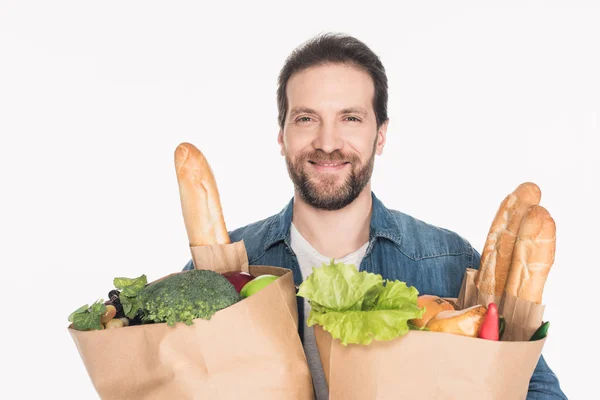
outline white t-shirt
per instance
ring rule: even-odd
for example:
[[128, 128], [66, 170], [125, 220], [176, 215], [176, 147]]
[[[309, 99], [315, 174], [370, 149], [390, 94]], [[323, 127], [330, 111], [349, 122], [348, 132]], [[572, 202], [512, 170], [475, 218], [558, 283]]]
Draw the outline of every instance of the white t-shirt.
[[[305, 352], [315, 388], [316, 396], [316, 400], [328, 400], [328, 392], [327, 383], [325, 378], [315, 340], [313, 328], [307, 327], [306, 323], [310, 310], [310, 306], [305, 298], [304, 301], [305, 318], [304, 323], [304, 335], [303, 339]], [[306, 279], [312, 272], [312, 267], [321, 267], [323, 263], [328, 264], [331, 262], [331, 258], [324, 256], [314, 249], [310, 244], [299, 232], [293, 223], [291, 226], [291, 246], [294, 253], [296, 254], [303, 277]], [[366, 252], [368, 241], [358, 249], [342, 258], [333, 260], [337, 263], [352, 264], [359, 268], [361, 262]]]

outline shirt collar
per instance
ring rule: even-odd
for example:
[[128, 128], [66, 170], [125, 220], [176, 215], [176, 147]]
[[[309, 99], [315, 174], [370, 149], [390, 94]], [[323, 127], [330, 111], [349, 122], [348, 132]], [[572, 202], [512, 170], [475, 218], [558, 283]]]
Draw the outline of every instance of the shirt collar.
[[[400, 245], [402, 238], [401, 228], [397, 220], [394, 216], [375, 195], [372, 191], [372, 211], [370, 225], [370, 236], [371, 240], [378, 237], [385, 238], [394, 242], [398, 245]], [[292, 221], [293, 209], [293, 197], [278, 215], [277, 213], [271, 221], [265, 244], [265, 250], [280, 242], [285, 242], [289, 247], [290, 243], [290, 230]]]

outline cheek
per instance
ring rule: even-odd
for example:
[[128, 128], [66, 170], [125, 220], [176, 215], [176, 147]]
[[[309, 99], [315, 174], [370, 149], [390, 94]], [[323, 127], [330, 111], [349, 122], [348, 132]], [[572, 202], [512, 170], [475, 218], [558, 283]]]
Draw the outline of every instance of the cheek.
[[369, 137], [369, 139], [359, 138], [352, 140], [348, 140], [345, 147], [360, 158], [362, 162], [366, 162], [372, 155], [374, 151], [375, 147], [375, 137]]
[[311, 145], [311, 139], [301, 135], [291, 135], [289, 134], [284, 136], [284, 151], [287, 156], [293, 159], [297, 157], [301, 153], [308, 151], [310, 151]]

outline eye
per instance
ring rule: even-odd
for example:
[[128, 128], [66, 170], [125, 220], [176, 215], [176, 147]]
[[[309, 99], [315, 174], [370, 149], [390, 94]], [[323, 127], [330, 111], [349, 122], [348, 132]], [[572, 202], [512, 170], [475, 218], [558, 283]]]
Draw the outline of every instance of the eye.
[[300, 117], [296, 119], [296, 122], [304, 123], [309, 122], [312, 120], [311, 117], [305, 116], [301, 117]]
[[361, 122], [360, 119], [354, 116], [347, 116], [345, 119], [350, 122]]

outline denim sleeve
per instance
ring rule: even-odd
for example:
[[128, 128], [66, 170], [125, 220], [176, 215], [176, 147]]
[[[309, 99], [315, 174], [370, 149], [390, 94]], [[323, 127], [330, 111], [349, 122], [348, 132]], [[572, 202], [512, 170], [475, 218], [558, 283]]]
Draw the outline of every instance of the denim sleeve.
[[527, 400], [558, 399], [567, 399], [560, 387], [559, 380], [547, 364], [542, 354], [541, 356], [530, 381], [529, 386]]
[[470, 265], [467, 267], [474, 269], [479, 270], [481, 257], [480, 253], [475, 249], [476, 248], [471, 247], [472, 253], [472, 259]]
[[185, 266], [184, 265], [183, 271], [195, 269], [194, 268], [193, 260], [191, 258]]

